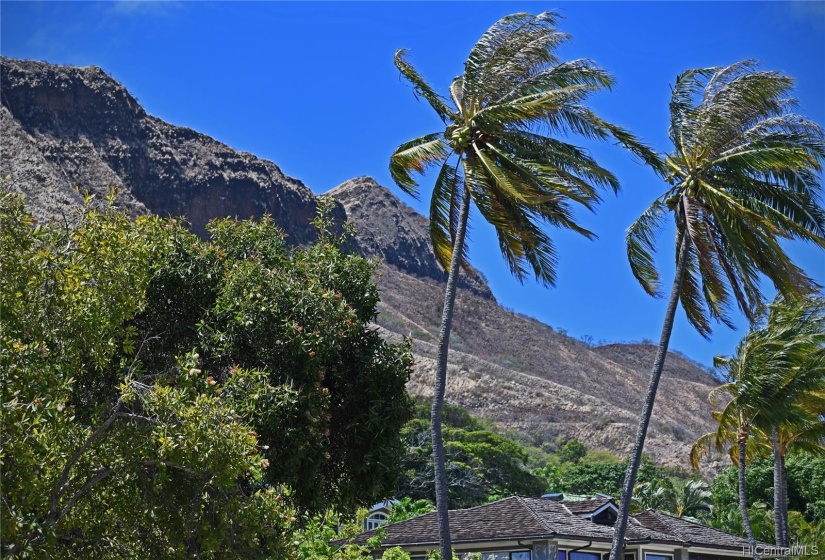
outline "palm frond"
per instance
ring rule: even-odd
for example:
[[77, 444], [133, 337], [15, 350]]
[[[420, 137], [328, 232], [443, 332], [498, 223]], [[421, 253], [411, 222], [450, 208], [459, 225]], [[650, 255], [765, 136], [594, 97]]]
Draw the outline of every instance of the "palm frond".
[[[459, 162], [454, 166], [444, 163], [436, 180], [431, 199], [429, 219], [430, 235], [436, 259], [445, 271], [449, 272], [455, 236], [454, 217], [457, 211], [457, 201], [460, 200], [462, 179], [458, 171]], [[466, 253], [463, 260], [466, 261]], [[465, 252], [467, 244], [465, 243]]]
[[588, 207], [601, 200], [597, 187], [606, 187], [616, 192], [619, 187], [619, 181], [612, 173], [597, 163], [585, 150], [560, 140], [521, 130], [505, 131], [498, 136], [496, 145], [506, 152], [519, 155], [521, 159], [533, 162], [529, 167], [532, 172], [536, 173], [539, 180], [545, 177], [550, 181], [562, 176], [567, 182], [577, 185], [577, 191], [561, 193]]
[[409, 194], [417, 197], [418, 182], [413, 178], [412, 173], [414, 171], [420, 174], [424, 174], [428, 168], [444, 163], [450, 157], [451, 149], [442, 132], [426, 135], [405, 143], [398, 147], [390, 158], [390, 174], [398, 185]]
[[494, 226], [499, 240], [499, 247], [511, 273], [520, 281], [525, 281], [529, 269], [540, 283], [551, 286], [556, 282], [555, 269], [557, 258], [554, 245], [550, 239], [536, 223], [541, 218], [526, 206], [517, 204], [506, 196], [492, 182], [483, 165], [475, 158], [470, 157], [463, 161], [466, 175], [470, 184], [477, 188], [471, 188], [474, 202], [485, 219]]
[[475, 44], [465, 64], [464, 76], [466, 93], [483, 106], [498, 99], [512, 89], [514, 85], [520, 84], [536, 73], [557, 62], [554, 52], [561, 44], [568, 40], [569, 36], [556, 30], [556, 23], [559, 16], [551, 11], [536, 15], [524, 13], [512, 14], [501, 19], [492, 25]]
[[432, 88], [407, 60], [407, 49], [400, 49], [395, 52], [394, 63], [404, 77], [412, 84], [416, 97], [424, 98], [436, 112], [444, 123], [454, 122], [457, 118], [455, 111], [447, 104], [446, 99], [435, 92]]
[[626, 246], [628, 259], [630, 263], [632, 273], [649, 295], [660, 297], [660, 277], [655, 265], [653, 256], [656, 252], [655, 241], [656, 235], [664, 223], [667, 207], [662, 197], [655, 200], [633, 224], [626, 231]]
[[670, 113], [671, 118], [669, 130], [669, 135], [677, 152], [682, 152], [684, 147], [693, 143], [693, 135], [686, 136], [685, 125], [693, 122], [696, 109], [697, 99], [704, 89], [703, 79], [713, 75], [717, 68], [690, 69], [677, 76], [675, 85], [671, 88]]
[[[701, 280], [695, 247], [689, 244], [686, 256], [687, 262], [685, 272], [680, 289], [680, 301], [689, 322], [703, 338], [709, 339], [712, 332], [711, 320], [703, 298], [704, 293], [701, 288]], [[675, 253], [679, 253], [678, 245]]]
[[578, 59], [557, 64], [534, 74], [523, 81], [518, 83], [506, 94], [495, 100], [495, 104], [504, 104], [532, 94], [550, 90], [563, 89], [572, 86], [585, 86], [592, 90], [611, 89], [616, 80], [608, 73], [599, 67], [591, 59]]

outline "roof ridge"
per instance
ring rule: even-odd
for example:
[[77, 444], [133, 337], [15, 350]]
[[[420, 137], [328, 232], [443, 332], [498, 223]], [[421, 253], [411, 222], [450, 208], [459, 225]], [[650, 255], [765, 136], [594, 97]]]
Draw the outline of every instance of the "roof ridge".
[[518, 500], [522, 498], [519, 496], [510, 496], [499, 499], [492, 502], [489, 502], [468, 508], [464, 508], [455, 510], [449, 510], [453, 512], [470, 511], [476, 509], [490, 506], [497, 503], [515, 499]]
[[[550, 533], [557, 533], [550, 525], [549, 526], [541, 516], [539, 516], [529, 503], [526, 502], [526, 499], [520, 496], [515, 496], [519, 501], [529, 512], [532, 517], [543, 527]], [[533, 500], [537, 500], [536, 498], [530, 498]]]

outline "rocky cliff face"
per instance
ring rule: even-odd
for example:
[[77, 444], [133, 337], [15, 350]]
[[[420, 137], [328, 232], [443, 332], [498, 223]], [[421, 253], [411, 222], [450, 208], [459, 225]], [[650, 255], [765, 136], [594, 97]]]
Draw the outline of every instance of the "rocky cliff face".
[[[354, 248], [361, 254], [370, 258], [376, 258], [389, 267], [418, 278], [425, 278], [445, 283], [447, 275], [437, 261], [430, 244], [428, 220], [400, 201], [387, 189], [370, 177], [360, 177], [345, 182], [326, 193], [340, 204], [348, 220], [354, 225], [356, 233]], [[470, 269], [469, 274], [460, 275], [460, 286], [483, 298], [493, 299], [491, 289], [477, 271]]]
[[119, 204], [132, 214], [150, 212], [161, 215], [185, 215], [195, 231], [202, 234], [209, 219], [220, 216], [259, 217], [268, 211], [297, 243], [311, 238], [312, 230], [308, 223], [315, 214], [314, 196], [301, 182], [285, 176], [275, 164], [235, 150], [191, 129], [174, 126], [148, 115], [126, 89], [97, 67], [70, 67], [2, 58], [0, 62], [2, 101], [0, 116], [3, 134], [0, 146], [3, 155], [0, 172], [13, 189], [23, 193], [41, 218], [71, 213], [71, 208], [80, 203], [82, 197], [75, 189], [88, 190], [101, 201], [112, 187], [119, 190]]
[[[300, 181], [285, 176], [275, 164], [235, 150], [193, 130], [174, 126], [148, 115], [122, 86], [96, 67], [74, 68], [0, 58], [2, 101], [0, 112], [0, 177], [10, 176], [5, 185], [25, 195], [32, 210], [44, 220], [66, 215], [83, 200], [74, 187], [88, 189], [102, 199], [111, 187], [120, 189], [119, 204], [132, 214], [186, 215], [195, 230], [202, 233], [207, 220], [217, 216], [257, 217], [268, 211], [295, 242], [309, 241], [313, 235], [309, 222], [315, 213], [315, 197]], [[503, 426], [518, 430], [538, 445], [560, 437], [577, 437], [591, 446], [624, 454], [630, 449], [655, 347], [642, 344], [617, 344], [595, 347], [570, 338], [544, 324], [500, 308], [480, 274], [463, 274], [452, 335], [447, 399]], [[377, 279], [382, 298], [376, 323], [388, 339], [413, 338], [418, 365], [408, 388], [414, 395], [431, 396], [445, 276], [430, 248], [427, 221], [367, 176], [348, 181], [329, 192], [357, 232], [354, 249], [382, 262]], [[708, 392], [719, 383], [700, 367], [672, 353], [665, 369], [646, 451], [659, 462], [686, 467], [690, 443], [712, 427], [707, 401]]]

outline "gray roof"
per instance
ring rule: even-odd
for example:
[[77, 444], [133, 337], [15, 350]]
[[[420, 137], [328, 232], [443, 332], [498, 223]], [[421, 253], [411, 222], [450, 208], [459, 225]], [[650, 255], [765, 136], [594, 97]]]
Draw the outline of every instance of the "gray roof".
[[[564, 538], [608, 542], [613, 538], [613, 527], [596, 524], [581, 516], [595, 511], [609, 503], [616, 504], [610, 499], [567, 501], [519, 497], [510, 497], [477, 507], [449, 512], [452, 540], [455, 544], [529, 539]], [[699, 546], [741, 551], [748, 544], [745, 539], [656, 511], [649, 510], [629, 518], [627, 540], [629, 544], [636, 542], [653, 542], [678, 546]], [[437, 515], [435, 511], [382, 527], [386, 535], [381, 547], [435, 545], [439, 542]], [[367, 539], [375, 535], [375, 531], [369, 531], [357, 536], [354, 542], [364, 544]]]

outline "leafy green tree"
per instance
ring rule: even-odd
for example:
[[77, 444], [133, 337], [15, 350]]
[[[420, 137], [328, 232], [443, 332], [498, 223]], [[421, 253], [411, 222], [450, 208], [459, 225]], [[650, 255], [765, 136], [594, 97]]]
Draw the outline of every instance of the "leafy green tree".
[[574, 438], [569, 440], [561, 447], [557, 453], [557, 457], [561, 462], [565, 462], [577, 464], [587, 455], [587, 447], [577, 439]]
[[[279, 495], [260, 485], [269, 462], [261, 455], [253, 429], [201, 370], [197, 354], [183, 357], [169, 369], [149, 372], [142, 368], [140, 340], [128, 321], [146, 305], [145, 293], [155, 269], [150, 255], [162, 249], [167, 224], [155, 218], [141, 218], [131, 223], [123, 214], [87, 212], [78, 231], [68, 232], [36, 225], [18, 196], [0, 194], [0, 358], [4, 438], [0, 459], [2, 474], [2, 555], [48, 558], [184, 558], [196, 553], [203, 557], [254, 558], [281, 554], [289, 544], [282, 534], [291, 526], [292, 514]], [[245, 399], [275, 391], [256, 370], [238, 370], [225, 387], [244, 387]], [[108, 401], [86, 403], [86, 396], [96, 393], [111, 395]], [[114, 387], [93, 382], [95, 374], [113, 379]]]
[[671, 94], [669, 135], [675, 149], [666, 159], [668, 188], [627, 231], [627, 250], [632, 272], [650, 295], [659, 294], [659, 276], [654, 264], [655, 234], [671, 212], [676, 230], [676, 270], [657, 354], [623, 490], [622, 501], [611, 550], [611, 560], [620, 560], [636, 475], [679, 300], [689, 321], [704, 337], [710, 336], [712, 319], [731, 326], [728, 314], [733, 303], [752, 321], [764, 300], [759, 284], [760, 273], [768, 277], [780, 293], [790, 298], [808, 293], [815, 284], [792, 261], [778, 241], [782, 239], [804, 239], [825, 248], [825, 214], [819, 204], [821, 162], [825, 154], [822, 129], [816, 124], [792, 113], [794, 101], [788, 97], [794, 80], [774, 72], [757, 71], [752, 60], [721, 68], [692, 69], [679, 75]]
[[424, 499], [413, 500], [411, 497], [405, 496], [392, 506], [389, 517], [389, 522], [393, 523], [427, 513], [435, 509], [435, 505], [432, 501]]
[[274, 486], [288, 485], [291, 500], [301, 512], [320, 513], [333, 506], [348, 512], [386, 497], [396, 485], [403, 446], [397, 435], [412, 413], [405, 387], [412, 361], [409, 345], [388, 345], [369, 324], [376, 314], [378, 291], [372, 280], [373, 263], [339, 250], [344, 239], [336, 234], [329, 218], [330, 202], [319, 202], [324, 217], [315, 222], [319, 232], [317, 244], [304, 248], [288, 248], [281, 232], [268, 217], [257, 222], [215, 221], [208, 226], [212, 239], [205, 244], [184, 231], [174, 241], [150, 284], [146, 309], [134, 318], [134, 329], [147, 343], [147, 357], [155, 367], [162, 367], [184, 348], [196, 348], [214, 379], [221, 384], [237, 368], [266, 370], [273, 385], [291, 388], [277, 403], [259, 399], [244, 412], [260, 438], [261, 454], [281, 468], [267, 471], [266, 482]]
[[402, 144], [390, 158], [390, 171], [396, 183], [405, 191], [417, 197], [418, 184], [411, 174], [440, 166], [431, 199], [430, 230], [435, 255], [448, 274], [441, 325], [435, 387], [431, 417], [441, 557], [452, 557], [448, 517], [448, 480], [441, 424], [449, 341], [459, 270], [465, 260], [465, 236], [471, 201], [496, 230], [501, 251], [512, 273], [522, 281], [531, 271], [537, 280], [551, 286], [555, 280], [556, 256], [552, 241], [540, 226], [547, 224], [593, 237], [593, 233], [577, 224], [571, 210], [575, 204], [591, 210], [600, 199], [599, 188], [618, 189], [618, 181], [579, 147], [535, 132], [539, 127], [562, 136], [572, 133], [595, 139], [614, 138], [650, 163], [659, 163], [654, 154], [637, 142], [629, 133], [600, 119], [582, 103], [592, 92], [613, 86], [613, 78], [586, 59], [561, 63], [554, 52], [569, 37], [556, 29], [557, 14], [546, 12], [538, 15], [514, 14], [497, 21], [472, 48], [462, 73], [450, 86], [450, 101], [437, 93], [408, 62], [404, 50], [397, 51], [394, 64], [412, 85], [417, 96], [425, 99], [443, 121], [446, 129]]
[[[517, 495], [540, 495], [545, 489], [545, 482], [526, 468], [527, 454], [519, 444], [486, 429], [461, 408], [446, 404], [444, 434], [447, 459], [448, 489], [451, 503], [460, 508], [479, 505], [502, 496]], [[397, 493], [415, 500], [434, 500], [432, 440], [429, 433], [430, 425], [425, 418], [417, 418], [406, 425], [402, 433], [407, 445], [407, 453], [402, 461], [402, 482]], [[427, 414], [420, 406], [419, 412]]]
[[806, 453], [792, 453], [789, 457], [787, 463], [788, 483], [789, 489], [788, 496], [790, 509], [796, 510], [805, 513], [807, 520], [811, 522], [820, 522], [825, 521], [825, 457], [816, 456]]
[[[621, 491], [623, 478], [627, 468], [627, 462], [599, 464], [583, 462], [562, 473], [561, 491], [573, 494], [593, 494], [600, 493], [615, 496]], [[645, 455], [640, 469], [639, 480], [644, 481], [650, 481], [662, 478], [661, 474], [649, 458]]]
[[387, 345], [369, 325], [378, 300], [370, 262], [342, 253], [327, 221], [319, 221], [319, 243], [307, 248], [289, 249], [270, 219], [254, 222], [219, 221], [210, 225], [211, 241], [200, 241], [179, 222], [144, 216], [133, 221], [112, 209], [85, 212], [76, 231], [36, 225], [18, 197], [0, 194], [0, 359], [4, 441], [0, 455], [2, 478], [2, 553], [38, 557], [127, 558], [164, 557], [271, 558], [293, 553], [289, 534], [295, 522], [329, 506], [345, 511], [390, 493], [398, 481], [398, 463], [404, 450], [397, 434], [412, 412], [404, 386], [412, 364], [408, 345]]

